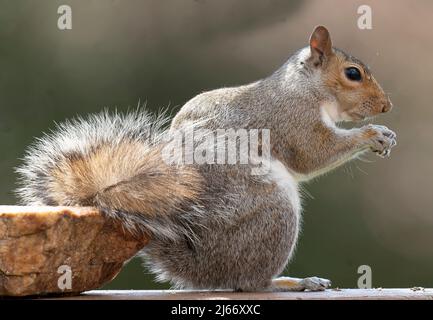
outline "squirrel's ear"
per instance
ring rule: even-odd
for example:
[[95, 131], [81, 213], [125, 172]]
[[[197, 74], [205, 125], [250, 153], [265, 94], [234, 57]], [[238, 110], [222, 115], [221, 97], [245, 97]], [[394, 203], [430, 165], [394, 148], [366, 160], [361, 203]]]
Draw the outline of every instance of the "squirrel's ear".
[[329, 32], [324, 26], [317, 26], [314, 30], [310, 37], [310, 41], [311, 59], [316, 66], [321, 65], [325, 57], [332, 55], [333, 51], [332, 50], [332, 44]]

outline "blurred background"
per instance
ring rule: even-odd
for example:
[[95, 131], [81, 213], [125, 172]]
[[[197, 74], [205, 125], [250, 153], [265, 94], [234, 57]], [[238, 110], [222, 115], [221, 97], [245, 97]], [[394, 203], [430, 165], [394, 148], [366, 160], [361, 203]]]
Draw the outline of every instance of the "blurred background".
[[[265, 77], [279, 67], [293, 51], [306, 45], [314, 25], [323, 24], [330, 29], [334, 45], [358, 57], [370, 66], [376, 77], [391, 97], [395, 107], [391, 113], [373, 120], [389, 127], [398, 133], [398, 145], [388, 160], [368, 155], [365, 162], [354, 162], [304, 186], [309, 195], [304, 198], [304, 224], [297, 251], [286, 273], [300, 277], [315, 275], [331, 279], [336, 287], [357, 287], [359, 265], [369, 265], [372, 269], [373, 287], [433, 287], [433, 108], [431, 101], [433, 78], [433, 35], [433, 2], [428, 0], [406, 1], [369, 1], [205, 0], [118, 0], [0, 1], [0, 204], [16, 203], [13, 192], [16, 176], [13, 171], [27, 145], [58, 122], [70, 117], [99, 111], [105, 107], [121, 110], [136, 107], [140, 101], [153, 111], [169, 106], [173, 114], [189, 99], [203, 91], [224, 86], [240, 85]], [[135, 258], [107, 288], [125, 289], [168, 288], [167, 284], [155, 284], [151, 276]], [[57, 9], [62, 3], [72, 7], [72, 30], [60, 31], [57, 27]], [[370, 5], [373, 13], [373, 30], [361, 30], [357, 28], [358, 7], [365, 4]]]

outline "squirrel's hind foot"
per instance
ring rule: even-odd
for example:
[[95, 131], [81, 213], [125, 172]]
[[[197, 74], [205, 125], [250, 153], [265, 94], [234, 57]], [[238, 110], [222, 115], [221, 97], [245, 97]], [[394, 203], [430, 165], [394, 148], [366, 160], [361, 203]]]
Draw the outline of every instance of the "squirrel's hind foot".
[[270, 291], [307, 291], [323, 291], [326, 289], [331, 287], [331, 281], [326, 279], [315, 277], [310, 277], [302, 279], [298, 278], [284, 277], [280, 277], [272, 280], [272, 284], [270, 288], [269, 287]]

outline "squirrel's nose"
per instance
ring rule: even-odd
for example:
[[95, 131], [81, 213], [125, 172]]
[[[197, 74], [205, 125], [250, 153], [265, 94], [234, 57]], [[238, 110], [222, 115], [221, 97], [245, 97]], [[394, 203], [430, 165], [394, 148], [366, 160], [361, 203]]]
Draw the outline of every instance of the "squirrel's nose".
[[384, 103], [382, 109], [382, 113], [383, 113], [387, 112], [391, 110], [393, 106], [391, 102], [391, 101], [388, 100], [388, 101]]

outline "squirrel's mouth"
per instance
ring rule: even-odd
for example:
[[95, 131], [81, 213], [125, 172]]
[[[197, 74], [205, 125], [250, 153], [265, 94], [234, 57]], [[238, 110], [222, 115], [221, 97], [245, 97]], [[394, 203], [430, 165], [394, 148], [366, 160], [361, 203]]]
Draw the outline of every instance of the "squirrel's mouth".
[[362, 121], [368, 118], [367, 116], [362, 114], [358, 112], [349, 111], [349, 112], [346, 111], [341, 114], [341, 119], [342, 121], [346, 121], [353, 122]]
[[349, 117], [351, 122], [352, 121], [363, 121], [367, 119], [369, 117], [365, 115], [358, 112], [350, 112]]

